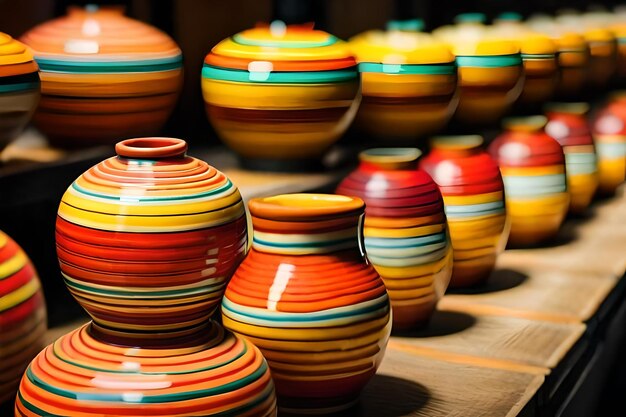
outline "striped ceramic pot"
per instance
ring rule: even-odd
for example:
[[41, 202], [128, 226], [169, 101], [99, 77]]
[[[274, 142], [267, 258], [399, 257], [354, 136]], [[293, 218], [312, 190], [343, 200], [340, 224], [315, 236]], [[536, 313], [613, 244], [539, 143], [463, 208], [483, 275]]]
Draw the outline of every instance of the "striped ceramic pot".
[[494, 267], [498, 255], [506, 245], [509, 229], [506, 219], [504, 191], [504, 185], [497, 163], [482, 149], [483, 137], [476, 135], [446, 136], [432, 138], [430, 154], [421, 160], [420, 167], [430, 174], [439, 187], [442, 194], [454, 252], [454, 264], [450, 287], [466, 287], [481, 284], [488, 278]]
[[82, 147], [100, 144], [113, 144], [121, 139], [157, 134], [167, 120], [175, 105], [182, 85], [182, 57], [180, 49], [170, 37], [155, 28], [123, 15], [123, 8], [89, 6], [85, 8], [69, 7], [67, 15], [36, 26], [20, 38], [32, 49], [41, 70], [42, 96], [34, 121], [55, 146]]
[[240, 156], [249, 166], [262, 168], [272, 166], [302, 168], [302, 161], [319, 160], [326, 150], [339, 139], [353, 120], [360, 101], [360, 81], [355, 60], [346, 44], [332, 35], [305, 25], [286, 26], [281, 22], [275, 22], [270, 25], [247, 30], [232, 36], [217, 44], [206, 57], [202, 71], [202, 91], [209, 119], [222, 140]]
[[222, 320], [227, 328], [245, 337], [259, 347], [267, 359], [276, 385], [279, 404], [281, 411], [313, 414], [344, 410], [357, 401], [359, 393], [373, 375], [382, 360], [392, 325], [389, 299], [382, 280], [363, 254], [362, 220], [365, 206], [361, 199], [343, 196], [319, 194], [289, 194], [251, 200], [249, 204], [254, 230], [252, 249], [229, 282], [222, 305]]
[[438, 301], [443, 295], [449, 283], [452, 270], [452, 252], [441, 195], [430, 176], [417, 168], [417, 160], [422, 153], [416, 148], [382, 148], [368, 150], [360, 153], [360, 166], [342, 181], [337, 190], [338, 194], [361, 197], [366, 203], [366, 215], [364, 225], [364, 234], [367, 256], [383, 279], [389, 295], [393, 311], [393, 326], [394, 330], [418, 327], [427, 323]]
[[598, 111], [592, 123], [592, 132], [595, 143], [598, 160], [599, 182], [599, 191], [608, 195], [615, 193], [616, 189], [625, 181], [626, 177], [626, 92], [617, 92], [612, 96], [607, 104]]
[[8, 35], [0, 32], [0, 55], [2, 59], [0, 63], [0, 151], [19, 134], [30, 120], [37, 106], [40, 95], [40, 83], [37, 64], [35, 63], [32, 55], [25, 45], [13, 39]]
[[37, 273], [27, 256], [14, 240], [0, 231], [0, 404], [14, 399], [21, 377], [28, 364], [44, 346], [44, 339], [46, 328], [46, 309], [43, 295]]
[[489, 147], [490, 154], [498, 162], [505, 187], [507, 215], [511, 223], [509, 243], [520, 246], [534, 245], [555, 237], [564, 219], [569, 207], [570, 198], [567, 188], [564, 153], [559, 143], [548, 135], [543, 130], [547, 120], [543, 115], [508, 119], [504, 121], [505, 131], [493, 141]]
[[596, 153], [590, 130], [586, 118], [590, 106], [586, 103], [551, 103], [546, 108], [546, 114], [548, 122], [545, 128], [546, 133], [558, 141], [561, 145], [565, 154], [566, 170], [568, 190], [570, 194], [570, 211], [577, 213], [583, 213], [590, 204], [598, 187], [599, 179]]

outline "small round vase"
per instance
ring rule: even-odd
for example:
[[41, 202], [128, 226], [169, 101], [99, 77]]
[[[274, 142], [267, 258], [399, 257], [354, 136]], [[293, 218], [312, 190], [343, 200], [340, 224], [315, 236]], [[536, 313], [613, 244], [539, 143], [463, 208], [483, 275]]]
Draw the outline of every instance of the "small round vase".
[[511, 223], [509, 243], [515, 246], [531, 246], [555, 238], [568, 210], [570, 200], [565, 171], [565, 158], [561, 145], [543, 131], [547, 119], [543, 116], [531, 116], [529, 117], [511, 118], [504, 121], [505, 132], [496, 138], [489, 147], [490, 154], [498, 162], [505, 187], [507, 215]]
[[616, 190], [626, 179], [626, 92], [620, 91], [612, 95], [608, 103], [601, 108], [597, 113], [592, 123], [592, 132], [595, 144], [598, 160], [599, 182], [599, 190], [604, 194], [609, 195], [614, 194]]
[[85, 8], [69, 7], [67, 15], [36, 26], [20, 38], [32, 49], [41, 70], [42, 96], [34, 121], [54, 145], [66, 147], [82, 147], [115, 143], [121, 139], [157, 134], [167, 120], [175, 105], [182, 86], [182, 57], [180, 49], [170, 37], [153, 27], [123, 15], [123, 8], [89, 6]]
[[178, 342], [171, 341], [158, 347], [147, 348], [120, 341], [115, 343], [103, 342], [108, 336], [99, 334], [92, 324], [85, 325], [63, 336], [43, 350], [29, 366], [21, 382], [15, 405], [15, 416], [121, 416], [175, 416], [182, 417], [199, 415], [265, 417], [276, 416], [276, 398], [268, 366], [258, 349], [245, 339], [237, 337], [216, 323], [210, 322], [198, 334]]
[[14, 398], [22, 375], [28, 364], [44, 346], [44, 338], [46, 330], [46, 308], [40, 282], [33, 265], [17, 243], [0, 230], [0, 404]]
[[582, 213], [587, 209], [598, 187], [599, 180], [596, 154], [591, 133], [586, 118], [590, 106], [586, 103], [552, 103], [545, 107], [548, 122], [545, 128], [546, 133], [561, 144], [565, 155], [567, 184], [570, 195], [570, 211], [574, 213]]
[[364, 226], [365, 245], [367, 256], [383, 279], [389, 295], [393, 311], [393, 330], [401, 330], [419, 327], [427, 323], [448, 285], [452, 271], [452, 252], [441, 195], [430, 176], [417, 168], [417, 160], [422, 153], [416, 148], [383, 148], [364, 151], [360, 155], [361, 162], [358, 168], [341, 182], [337, 190], [338, 194], [360, 197], [367, 205]]
[[437, 41], [429, 34], [395, 29], [384, 31], [371, 31], [365, 32], [350, 39], [350, 46], [357, 59], [362, 80], [362, 100], [355, 123], [364, 133], [388, 142], [408, 143], [426, 135], [432, 134], [444, 128], [454, 112], [458, 103], [458, 97], [455, 93], [457, 82], [457, 70], [454, 56], [445, 44]]
[[431, 152], [420, 161], [420, 167], [430, 174], [439, 187], [442, 194], [453, 246], [454, 264], [450, 287], [469, 287], [484, 283], [494, 268], [497, 256], [505, 248], [509, 229], [506, 219], [504, 192], [504, 186], [497, 163], [482, 149], [483, 138], [475, 134], [465, 136], [445, 136], [433, 138], [431, 142]]
[[304, 164], [319, 160], [347, 129], [356, 113], [360, 99], [360, 82], [356, 62], [346, 43], [323, 31], [315, 30], [309, 25], [285, 25], [278, 21], [269, 25], [247, 30], [230, 37], [217, 44], [206, 57], [202, 71], [202, 91], [209, 119], [222, 140], [243, 159], [243, 163], [252, 168], [302, 168]]
[[245, 337], [259, 347], [267, 359], [276, 385], [280, 411], [308, 414], [341, 411], [355, 404], [362, 389], [374, 374], [382, 360], [392, 325], [390, 304], [383, 281], [364, 255], [362, 228], [364, 205], [363, 200], [344, 196], [320, 194], [288, 194], [249, 201], [254, 229], [254, 237], [251, 250], [228, 284], [222, 306], [222, 319], [225, 327]]
[[11, 140], [19, 135], [30, 120], [37, 106], [40, 95], [40, 82], [37, 65], [34, 61], [31, 53], [25, 45], [13, 39], [8, 35], [0, 32], [0, 55], [2, 59], [0, 63], [0, 153]]
[[247, 248], [247, 227], [244, 203], [238, 190], [225, 175], [202, 161], [185, 155], [187, 144], [183, 140], [171, 138], [140, 138], [121, 141], [116, 146], [117, 155], [94, 166], [79, 177], [64, 194], [59, 207], [56, 228], [57, 251], [63, 276], [71, 293], [93, 319], [100, 332], [108, 332], [113, 336], [140, 332], [148, 343], [153, 339], [187, 334], [210, 317], [220, 303], [227, 281], [245, 255]]

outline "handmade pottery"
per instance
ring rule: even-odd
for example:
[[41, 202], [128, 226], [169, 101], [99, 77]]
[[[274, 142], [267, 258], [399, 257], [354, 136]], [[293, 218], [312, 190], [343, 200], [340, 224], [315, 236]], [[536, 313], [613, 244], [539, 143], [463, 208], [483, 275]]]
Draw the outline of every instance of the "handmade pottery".
[[592, 132], [595, 144], [598, 160], [599, 182], [599, 190], [604, 194], [613, 194], [619, 185], [623, 183], [626, 178], [626, 91], [620, 91], [613, 94], [606, 105], [603, 106], [597, 113], [592, 123]]
[[509, 243], [519, 246], [535, 245], [555, 237], [568, 210], [570, 198], [567, 189], [564, 154], [560, 144], [543, 131], [547, 119], [543, 116], [531, 116], [529, 117], [511, 118], [504, 121], [505, 132], [496, 138], [489, 147], [490, 154], [498, 162], [505, 187], [507, 215], [511, 223]]
[[360, 153], [360, 166], [342, 181], [337, 189], [337, 194], [360, 197], [366, 204], [364, 231], [365, 246], [368, 258], [382, 277], [388, 292], [393, 311], [393, 330], [414, 328], [426, 324], [448, 285], [452, 271], [452, 252], [441, 195], [436, 185], [427, 173], [417, 169], [417, 161], [422, 152], [414, 148], [381, 148], [368, 150]]
[[420, 167], [430, 174], [439, 187], [442, 194], [453, 246], [454, 260], [453, 274], [450, 283], [451, 287], [467, 287], [483, 284], [494, 268], [497, 256], [506, 246], [509, 228], [506, 218], [504, 192], [504, 186], [497, 163], [482, 149], [483, 138], [477, 135], [443, 136], [431, 139], [431, 152], [420, 161]]
[[13, 39], [8, 35], [0, 32], [0, 79], [0, 153], [5, 146], [19, 134], [30, 120], [39, 100], [40, 92], [40, 83], [37, 65], [34, 61], [31, 53], [25, 45]]
[[365, 32], [350, 39], [350, 46], [357, 59], [362, 82], [362, 100], [355, 122], [363, 132], [389, 142], [411, 142], [422, 136], [432, 134], [442, 129], [450, 119], [458, 103], [458, 96], [456, 95], [457, 73], [454, 56], [445, 44], [437, 41], [429, 34], [397, 28], [396, 22], [392, 21], [387, 31], [371, 31]]
[[151, 26], [124, 16], [122, 8], [87, 6], [86, 8], [70, 7], [67, 15], [36, 26], [20, 38], [31, 47], [41, 70], [42, 96], [34, 121], [54, 145], [70, 147], [82, 147], [100, 144], [114, 144], [120, 139], [157, 134], [172, 112], [182, 85], [182, 54], [176, 43], [164, 33]]
[[449, 44], [456, 57], [456, 62], [458, 67], [460, 98], [455, 118], [466, 124], [492, 124], [505, 115], [521, 94], [524, 82], [523, 65], [519, 47], [516, 43], [493, 35], [481, 22], [486, 18], [481, 14], [460, 15], [456, 26], [444, 26], [433, 31], [434, 36]]
[[245, 337], [259, 347], [267, 359], [276, 385], [280, 411], [295, 411], [308, 414], [340, 411], [355, 403], [361, 390], [375, 373], [382, 360], [392, 325], [389, 299], [383, 282], [374, 268], [365, 258], [362, 225], [364, 202], [356, 197], [320, 194], [289, 194], [251, 200], [249, 204], [254, 230], [253, 247], [228, 284], [222, 306], [222, 319], [225, 327]]
[[44, 338], [46, 330], [46, 310], [44, 298], [36, 270], [26, 255], [16, 242], [0, 230], [0, 404], [14, 398], [22, 375], [28, 364], [44, 346]]
[[546, 108], [545, 114], [548, 118], [548, 122], [545, 128], [546, 133], [559, 142], [563, 148], [565, 156], [567, 184], [570, 195], [570, 211], [577, 213], [584, 212], [589, 205], [597, 189], [599, 180], [596, 154], [590, 130], [586, 118], [590, 106], [586, 103], [550, 103]]
[[338, 140], [354, 119], [360, 99], [360, 83], [356, 62], [346, 43], [323, 31], [315, 30], [309, 25], [285, 25], [281, 22], [274, 22], [270, 25], [247, 30], [226, 39], [216, 45], [206, 57], [202, 71], [202, 89], [208, 117], [221, 139], [240, 156], [248, 166], [261, 168], [279, 166], [302, 168], [303, 162], [319, 160], [328, 148]]

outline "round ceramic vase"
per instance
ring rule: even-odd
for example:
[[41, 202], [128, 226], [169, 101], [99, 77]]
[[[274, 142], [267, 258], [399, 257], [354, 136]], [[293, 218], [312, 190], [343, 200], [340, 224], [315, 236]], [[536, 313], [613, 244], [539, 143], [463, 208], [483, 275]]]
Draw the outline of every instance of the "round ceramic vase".
[[406, 143], [441, 130], [450, 119], [458, 103], [458, 97], [455, 93], [457, 82], [457, 70], [454, 56], [447, 46], [427, 34], [396, 29], [390, 29], [386, 31], [371, 31], [365, 32], [350, 39], [350, 46], [358, 61], [362, 82], [362, 100], [355, 123], [365, 133], [385, 141]]
[[565, 158], [561, 145], [543, 131], [547, 119], [542, 116], [527, 117], [506, 119], [504, 123], [505, 131], [493, 141], [489, 147], [490, 154], [498, 162], [505, 187], [507, 215], [511, 224], [509, 243], [516, 246], [530, 246], [555, 238], [568, 210], [570, 201], [565, 171]]
[[546, 108], [546, 114], [548, 122], [545, 128], [546, 133], [559, 142], [563, 148], [565, 156], [567, 184], [570, 195], [570, 211], [577, 213], [583, 213], [590, 204], [599, 184], [597, 160], [594, 144], [586, 118], [590, 106], [586, 103], [551, 103]]
[[454, 263], [452, 278], [450, 282], [451, 287], [467, 287], [482, 284], [487, 279], [494, 268], [497, 256], [506, 246], [509, 228], [506, 218], [504, 186], [497, 163], [482, 149], [483, 137], [476, 135], [465, 136], [445, 136], [433, 138], [431, 142], [431, 153], [420, 161], [420, 167], [430, 174], [439, 187], [442, 194], [453, 247]]
[[302, 162], [319, 160], [328, 148], [335, 143], [346, 130], [355, 116], [360, 99], [360, 82], [356, 62], [346, 43], [327, 33], [308, 26], [285, 25], [278, 21], [270, 25], [247, 30], [232, 36], [217, 44], [206, 57], [202, 71], [202, 91], [209, 119], [222, 140], [241, 157], [248, 166], [262, 168], [275, 166], [301, 168]]
[[348, 196], [357, 196], [366, 202], [366, 215], [364, 225], [364, 234], [367, 256], [383, 279], [389, 295], [393, 311], [393, 330], [400, 330], [418, 327], [427, 323], [449, 283], [452, 270], [452, 253], [441, 194], [430, 176], [417, 168], [417, 161], [422, 152], [414, 148], [382, 148], [368, 150], [360, 153], [360, 166], [342, 181], [336, 193]]
[[8, 35], [0, 32], [0, 153], [5, 146], [19, 134], [30, 120], [37, 106], [40, 95], [40, 83], [37, 65], [34, 61], [31, 53], [25, 45], [13, 39]]
[[613, 94], [609, 102], [598, 111], [592, 123], [592, 132], [595, 144], [598, 159], [599, 183], [599, 190], [604, 194], [613, 194], [616, 190], [626, 179], [626, 91]]
[[44, 338], [46, 330], [46, 310], [44, 298], [36, 271], [27, 256], [14, 240], [0, 231], [0, 381], [0, 404], [14, 399], [22, 375], [28, 364], [44, 346]]
[[342, 411], [355, 403], [361, 390], [375, 373], [382, 360], [392, 326], [390, 302], [383, 281], [364, 255], [362, 224], [365, 203], [356, 197], [320, 194], [289, 194], [251, 200], [249, 206], [254, 227], [254, 236], [251, 250], [230, 281], [222, 305], [222, 319], [225, 327], [245, 337], [259, 347], [267, 359], [276, 385], [280, 411], [309, 414]]
[[183, 72], [181, 51], [174, 41], [164, 33], [151, 26], [124, 16], [122, 8], [87, 6], [86, 8], [70, 7], [67, 15], [39, 25], [22, 36], [21, 40], [32, 49], [41, 70], [42, 96], [34, 121], [54, 145], [68, 147], [83, 147], [101, 144], [114, 144], [120, 139], [157, 134], [167, 120], [175, 105], [182, 85]]

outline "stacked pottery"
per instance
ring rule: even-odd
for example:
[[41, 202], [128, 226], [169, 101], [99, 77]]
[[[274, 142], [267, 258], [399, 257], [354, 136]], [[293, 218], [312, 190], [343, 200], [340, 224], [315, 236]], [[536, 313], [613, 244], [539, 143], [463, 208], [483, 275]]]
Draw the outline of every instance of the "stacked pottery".
[[70, 7], [67, 15], [39, 25], [25, 34], [21, 40], [31, 47], [41, 70], [42, 96], [35, 118], [36, 124], [55, 145], [73, 147], [101, 144], [112, 144], [122, 138], [156, 134], [167, 120], [175, 105], [182, 83], [182, 54], [176, 43], [164, 33], [144, 23], [125, 17], [122, 9], [87, 6], [87, 8]]
[[534, 245], [555, 237], [568, 210], [570, 198], [567, 189], [564, 154], [560, 144], [545, 133], [543, 129], [547, 121], [543, 115], [519, 118], [512, 118], [504, 121], [505, 132], [495, 139], [489, 147], [489, 152], [499, 165], [505, 187], [507, 215], [511, 224], [509, 243], [518, 246]]
[[524, 82], [523, 65], [519, 47], [515, 42], [498, 38], [492, 34], [488, 28], [481, 23], [485, 17], [481, 14], [462, 15], [457, 18], [458, 24], [454, 26], [445, 26], [435, 30], [433, 34], [439, 39], [449, 44], [455, 55], [458, 68], [460, 97], [455, 117], [460, 121], [467, 124], [489, 124], [493, 123], [506, 114], [521, 94]]
[[367, 256], [383, 279], [389, 295], [393, 311], [393, 330], [414, 328], [425, 324], [431, 316], [437, 303], [447, 288], [452, 270], [452, 254], [441, 195], [432, 179], [423, 171], [415, 169], [421, 152], [416, 148], [381, 149], [364, 150], [360, 155], [361, 163], [357, 169], [342, 181], [337, 190], [338, 194], [361, 197], [366, 203], [366, 212], [364, 232]]
[[594, 119], [592, 125], [592, 132], [595, 144], [598, 160], [599, 182], [599, 190], [604, 194], [613, 194], [619, 186], [626, 178], [626, 92], [622, 91], [613, 94], [608, 103], [599, 110]]
[[226, 39], [216, 45], [206, 57], [202, 71], [202, 90], [208, 116], [220, 138], [252, 167], [302, 168], [304, 162], [318, 161], [329, 147], [337, 141], [354, 119], [360, 99], [360, 83], [356, 63], [346, 43], [327, 33], [308, 26], [286, 26], [279, 20], [270, 25], [247, 30]]
[[366, 133], [387, 141], [408, 142], [443, 129], [459, 103], [456, 95], [457, 73], [454, 56], [446, 46], [426, 33], [396, 29], [396, 22], [390, 22], [388, 31], [371, 31], [365, 32], [350, 39], [350, 46], [357, 59], [362, 80], [362, 93], [363, 97], [355, 123]]
[[590, 106], [586, 103], [551, 103], [546, 108], [546, 114], [548, 122], [545, 128], [546, 133], [559, 142], [563, 148], [565, 156], [567, 183], [568, 190], [570, 194], [570, 211], [577, 213], [583, 213], [589, 205], [598, 187], [598, 171], [596, 154], [590, 130], [587, 123], [586, 116]]
[[0, 404], [14, 399], [22, 375], [28, 364], [44, 346], [44, 338], [46, 330], [46, 311], [44, 298], [36, 271], [27, 256], [14, 240], [0, 231], [0, 383]]
[[60, 338], [37, 356], [24, 375], [16, 402], [16, 415], [117, 415], [121, 416], [170, 415], [174, 416], [215, 415], [276, 416], [274, 389], [268, 367], [260, 352], [251, 343], [228, 332], [209, 318], [221, 300], [226, 282], [245, 253], [247, 240], [245, 211], [239, 192], [227, 177], [204, 162], [185, 155], [187, 144], [178, 138], [145, 138], [121, 141], [116, 147], [118, 155], [96, 165], [79, 177], [64, 194], [59, 208], [56, 233], [58, 254], [63, 277], [72, 294], [93, 318], [92, 322]]
[[361, 390], [375, 373], [382, 360], [392, 325], [389, 299], [382, 280], [363, 254], [362, 221], [365, 206], [362, 200], [345, 196], [318, 194], [288, 194], [251, 200], [249, 204], [254, 230], [252, 249], [229, 282], [222, 305], [222, 318], [225, 326], [258, 346], [267, 358], [276, 385], [280, 411], [311, 414], [341, 411], [355, 403]]
[[40, 84], [37, 65], [34, 61], [31, 53], [25, 46], [8, 35], [0, 32], [0, 71], [0, 151], [23, 130], [34, 112], [39, 100], [40, 90]]
[[504, 186], [497, 164], [482, 148], [483, 138], [474, 134], [465, 136], [445, 136], [433, 138], [431, 142], [431, 153], [420, 161], [420, 167], [430, 174], [438, 185], [443, 197], [454, 252], [454, 264], [452, 277], [450, 287], [466, 287], [481, 284], [487, 279], [495, 265], [497, 255], [505, 248], [508, 232], [505, 209]]

